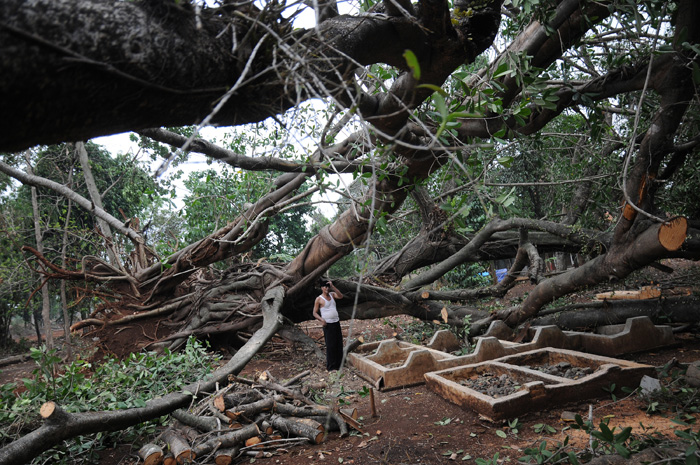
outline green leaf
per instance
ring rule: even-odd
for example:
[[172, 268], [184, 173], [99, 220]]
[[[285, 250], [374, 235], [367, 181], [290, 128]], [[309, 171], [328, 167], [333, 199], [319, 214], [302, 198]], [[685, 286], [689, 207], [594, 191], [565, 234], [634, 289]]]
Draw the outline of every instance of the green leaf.
[[692, 65], [693, 66], [692, 71], [693, 82], [697, 85], [700, 85], [700, 66], [695, 62], [693, 62]]
[[617, 443], [624, 443], [630, 437], [632, 429], [631, 427], [625, 427], [621, 432], [614, 436], [614, 442]]
[[418, 88], [424, 88], [432, 90], [439, 93], [444, 96], [448, 95], [446, 91], [437, 85], [425, 83], [426, 84], [421, 84], [415, 87]]
[[507, 436], [507, 435], [504, 431], [500, 430], [496, 430], [496, 435], [502, 438], [506, 438]]
[[506, 168], [508, 168], [511, 166], [514, 159], [512, 156], [505, 156], [497, 159], [497, 162], [502, 166]]
[[421, 74], [420, 66], [417, 58], [415, 54], [410, 50], [406, 49], [403, 55], [409, 68], [412, 70], [414, 79], [420, 80]]
[[572, 465], [579, 465], [579, 463], [578, 459], [576, 455], [573, 451], [571, 451], [567, 453], [569, 460]]
[[497, 78], [506, 75], [511, 76], [515, 74], [515, 70], [509, 69], [508, 63], [504, 62], [499, 65], [494, 73], [493, 78]]
[[442, 117], [444, 119], [447, 117], [448, 113], [446, 104], [445, 99], [442, 94], [436, 92], [433, 96], [433, 100], [436, 108], [439, 113]]
[[618, 454], [624, 458], [627, 459], [631, 456], [631, 452], [621, 444], [615, 444], [614, 446]]

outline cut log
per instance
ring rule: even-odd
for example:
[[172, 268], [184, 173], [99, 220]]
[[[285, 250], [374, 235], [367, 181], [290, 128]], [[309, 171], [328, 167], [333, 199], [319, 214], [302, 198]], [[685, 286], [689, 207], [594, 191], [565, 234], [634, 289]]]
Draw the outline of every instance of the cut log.
[[324, 433], [305, 424], [294, 420], [285, 418], [278, 415], [273, 415], [270, 421], [275, 428], [284, 434], [289, 436], [306, 438], [314, 444], [319, 444], [323, 441]]
[[655, 287], [649, 286], [645, 286], [640, 290], [636, 290], [614, 291], [596, 294], [596, 300], [643, 300], [661, 297], [661, 290]]
[[663, 224], [659, 229], [658, 234], [659, 243], [668, 251], [675, 251], [681, 248], [687, 237], [688, 223], [686, 218], [682, 217], [676, 217]]
[[168, 445], [170, 450], [175, 458], [177, 464], [181, 464], [187, 461], [195, 460], [194, 459], [196, 455], [187, 442], [179, 433], [172, 429], [168, 429], [163, 433], [162, 438]]
[[195, 456], [203, 456], [211, 452], [216, 448], [229, 448], [239, 446], [245, 443], [248, 438], [261, 434], [256, 424], [253, 423], [235, 431], [214, 437], [203, 443], [198, 445], [194, 449]]
[[[307, 417], [319, 423], [323, 426], [325, 431], [330, 432], [337, 432], [341, 431], [341, 427], [336, 418], [341, 418], [338, 416], [333, 416], [326, 415], [322, 416], [317, 416]], [[340, 420], [345, 427], [345, 430], [347, 430], [347, 425], [340, 419]], [[298, 420], [303, 420], [302, 418]]]
[[59, 425], [66, 424], [70, 418], [70, 414], [61, 409], [57, 404], [52, 401], [48, 401], [40, 407], [40, 416], [47, 422], [55, 425]]
[[263, 421], [261, 425], [260, 426], [261, 431], [267, 435], [271, 435], [274, 431], [274, 429], [271, 424], [267, 421]]
[[216, 430], [221, 428], [220, 422], [215, 417], [202, 416], [194, 415], [182, 409], [179, 409], [170, 414], [176, 419], [182, 423], [205, 432]]
[[238, 455], [238, 448], [226, 448], [224, 449], [220, 449], [216, 452], [214, 461], [216, 465], [230, 465], [235, 457]]
[[362, 344], [364, 343], [364, 339], [361, 335], [359, 337], [350, 342], [344, 349], [344, 355], [346, 358], [348, 354], [352, 352], [358, 347]]
[[144, 461], [144, 465], [158, 465], [162, 463], [163, 459], [163, 453], [162, 448], [154, 444], [145, 444], [138, 452], [139, 457]]
[[298, 418], [294, 420], [296, 421], [305, 424], [321, 432], [325, 432], [325, 427], [319, 422], [311, 418], [307, 417], [305, 418]]
[[262, 438], [258, 436], [253, 436], [255, 437], [248, 438], [245, 442], [245, 447], [251, 447], [261, 443], [262, 442]]
[[218, 396], [213, 401], [216, 408], [221, 412], [235, 407], [239, 405], [252, 403], [262, 399], [263, 395], [259, 392], [253, 389], [246, 389], [239, 392]]
[[176, 465], [177, 463], [175, 457], [171, 454], [173, 453], [169, 453], [165, 455], [163, 459], [163, 465]]
[[196, 442], [201, 435], [201, 432], [196, 429], [192, 427], [177, 421], [171, 423], [171, 427], [174, 427], [181, 436], [190, 444]]
[[243, 418], [251, 419], [256, 415], [262, 412], [271, 411], [276, 401], [284, 401], [281, 397], [275, 397], [267, 398], [248, 404], [238, 406], [228, 410], [226, 410], [225, 415], [233, 421], [237, 421]]

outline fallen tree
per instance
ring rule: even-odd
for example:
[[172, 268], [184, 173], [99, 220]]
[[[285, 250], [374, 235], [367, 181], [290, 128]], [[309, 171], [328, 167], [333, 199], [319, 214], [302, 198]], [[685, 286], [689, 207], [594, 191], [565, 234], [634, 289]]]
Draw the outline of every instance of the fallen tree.
[[[192, 4], [63, 0], [58, 2], [4, 2], [0, 8], [0, 51], [3, 65], [1, 150], [23, 150], [35, 145], [77, 140], [125, 130], [139, 131], [143, 144], [169, 144], [167, 157], [197, 151], [237, 169], [276, 172], [267, 191], [201, 238], [161, 258], [132, 219], [123, 221], [69, 186], [22, 172], [8, 155], [0, 165], [0, 171], [29, 185], [55, 190], [104, 221], [98, 228], [107, 242], [106, 225], [126, 238], [114, 257], [98, 253], [76, 259], [69, 267], [31, 247], [24, 249], [45, 266], [41, 285], [56, 279], [90, 284], [85, 293], [102, 298], [99, 306], [73, 329], [92, 329], [103, 339], [132, 336], [127, 326], [134, 321], [165, 321], [162, 331], [138, 347], [179, 347], [188, 336], [229, 335], [239, 352], [213, 379], [221, 380], [234, 373], [286, 322], [310, 320], [315, 282], [343, 258], [380, 245], [389, 252], [362, 273], [335, 281], [346, 297], [339, 308], [342, 318], [373, 318], [402, 314], [459, 325], [470, 315], [475, 333], [495, 317], [515, 326], [535, 317], [547, 303], [588, 286], [619, 280], [666, 257], [700, 258], [692, 192], [683, 204], [670, 190], [689, 184], [699, 137], [694, 133], [699, 7], [691, 0], [678, 1], [670, 12], [651, 4], [630, 10], [615, 2], [567, 0], [543, 6], [531, 21], [522, 10], [498, 1], [467, 1], [453, 9], [444, 1], [383, 2], [349, 15], [337, 15], [337, 8], [319, 9], [316, 28], [295, 29], [280, 5], [222, 5], [213, 9]], [[220, 147], [184, 130], [182, 135], [162, 127], [189, 124], [237, 125], [277, 118], [276, 131], [290, 131], [296, 120], [281, 113], [317, 96], [333, 103], [332, 115], [313, 136], [319, 143], [301, 157], [243, 155], [244, 149]], [[272, 219], [330, 186], [325, 176], [354, 172], [355, 185], [342, 192], [347, 198], [344, 210], [310, 239], [291, 261], [281, 263], [249, 255], [268, 233]], [[192, 394], [176, 393], [139, 409], [116, 413], [59, 415], [37, 431], [1, 450], [2, 463], [29, 458], [68, 436], [94, 430], [100, 421], [108, 430], [173, 411], [191, 400]], [[515, 257], [507, 279], [484, 289], [439, 289], [442, 280], [468, 263]], [[536, 286], [521, 305], [491, 314], [473, 305], [475, 298], [503, 295], [526, 265]], [[615, 49], [627, 40], [638, 41], [633, 63], [624, 59], [603, 63], [587, 55], [592, 42]], [[581, 265], [551, 277], [545, 275], [543, 253], [576, 253]], [[545, 137], [545, 126], [585, 126], [575, 144], [553, 145], [560, 133]], [[638, 23], [644, 35], [612, 39], [595, 28], [610, 30], [613, 22]], [[564, 151], [557, 165], [607, 166], [565, 174], [547, 171], [547, 152]], [[491, 62], [474, 62], [496, 39], [503, 16], [510, 23], [500, 36], [509, 43]], [[416, 226], [383, 242], [375, 233], [403, 220]], [[657, 15], [673, 36], [661, 37]], [[663, 40], [665, 54], [646, 53]], [[211, 380], [189, 392], [211, 391]], [[414, 201], [417, 215], [402, 209]]]

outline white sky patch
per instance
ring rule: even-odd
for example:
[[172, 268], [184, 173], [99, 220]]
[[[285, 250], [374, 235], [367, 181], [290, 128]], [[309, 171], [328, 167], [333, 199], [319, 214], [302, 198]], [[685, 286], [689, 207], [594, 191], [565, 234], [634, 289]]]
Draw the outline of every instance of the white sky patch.
[[[218, 161], [208, 164], [209, 157], [199, 153], [190, 152], [186, 162], [179, 164], [176, 169], [183, 171], [184, 175], [180, 180], [175, 181], [177, 196], [173, 201], [178, 210], [184, 207], [184, 198], [191, 193], [184, 185], [182, 180], [187, 178], [189, 174], [204, 169], [220, 169], [224, 166], [228, 166]], [[93, 138], [92, 141], [104, 147], [112, 154], [136, 154], [139, 150], [138, 143], [130, 140], [131, 132]], [[312, 200], [317, 208], [328, 218], [333, 218], [337, 212], [336, 202], [340, 199], [340, 195], [327, 189], [324, 194], [317, 193], [312, 196]], [[200, 130], [200, 137], [215, 143], [225, 140], [226, 134], [231, 133], [233, 128], [229, 127], [205, 127]], [[294, 135], [286, 141], [303, 150], [313, 151], [317, 142], [311, 136], [299, 133]], [[152, 177], [163, 161], [153, 162], [145, 155], [142, 159], [151, 170]], [[275, 148], [271, 147], [262, 154], [247, 153], [243, 155], [251, 156], [260, 155], [275, 156]], [[343, 180], [340, 185], [352, 183], [352, 174], [342, 174]], [[328, 174], [332, 177], [338, 175]]]

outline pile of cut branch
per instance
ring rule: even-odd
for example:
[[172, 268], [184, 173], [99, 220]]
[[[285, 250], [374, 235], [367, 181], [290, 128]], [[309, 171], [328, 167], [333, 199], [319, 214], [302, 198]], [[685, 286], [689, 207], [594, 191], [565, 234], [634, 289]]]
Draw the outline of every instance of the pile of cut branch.
[[229, 385], [204, 399], [188, 411], [181, 409], [171, 413], [175, 421], [158, 437], [165, 448], [157, 444], [145, 444], [138, 453], [146, 465], [186, 463], [196, 458], [198, 463], [214, 463], [218, 465], [227, 465], [240, 456], [266, 457], [289, 452], [289, 447], [302, 443], [321, 444], [328, 432], [337, 431], [343, 437], [348, 435], [348, 425], [359, 430], [356, 409], [340, 409], [318, 404], [307, 397], [296, 383], [310, 373], [306, 371], [283, 383], [277, 382], [267, 371], [254, 381], [231, 375]]

